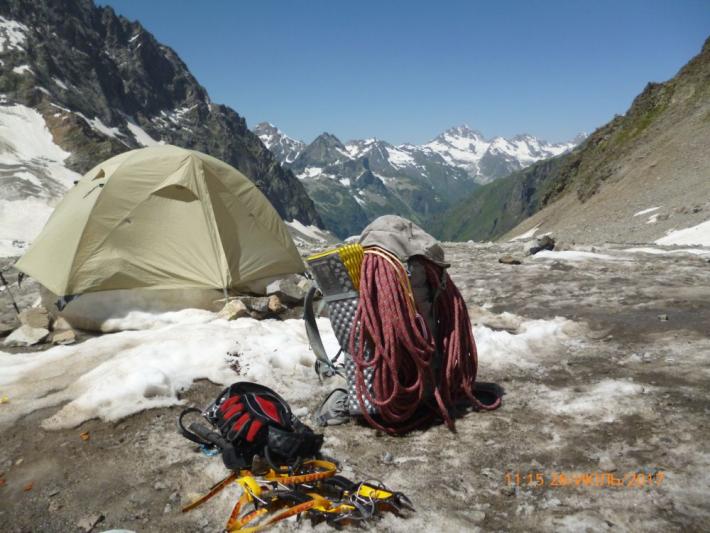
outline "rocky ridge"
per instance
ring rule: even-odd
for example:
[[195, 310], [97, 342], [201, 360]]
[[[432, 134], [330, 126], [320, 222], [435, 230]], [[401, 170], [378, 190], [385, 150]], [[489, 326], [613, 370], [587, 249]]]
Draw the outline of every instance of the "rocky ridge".
[[[100, 161], [127, 150], [161, 142], [198, 150], [230, 163], [252, 179], [285, 220], [298, 220], [307, 225], [322, 226], [322, 222], [300, 181], [279, 163], [259, 139], [248, 128], [244, 118], [228, 106], [213, 103], [204, 89], [173, 50], [157, 41], [142, 25], [119, 16], [109, 7], [96, 7], [91, 0], [8, 0], [0, 4], [0, 96], [0, 140], [3, 148], [0, 160], [0, 201], [33, 200], [49, 203], [57, 200], [76, 177]], [[32, 138], [47, 132], [46, 148], [34, 149]], [[34, 134], [18, 136], [21, 128]]]

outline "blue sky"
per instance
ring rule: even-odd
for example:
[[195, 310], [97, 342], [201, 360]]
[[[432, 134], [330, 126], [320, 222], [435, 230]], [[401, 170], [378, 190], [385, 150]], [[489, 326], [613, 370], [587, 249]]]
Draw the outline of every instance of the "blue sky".
[[217, 0], [196, 2], [181, 0], [102, 0], [128, 19], [137, 19], [162, 42], [176, 50], [215, 102], [227, 104], [245, 116], [250, 126], [261, 121], [270, 121], [292, 136], [307, 141], [326, 130], [345, 140], [375, 136], [395, 143], [427, 141], [450, 126], [466, 122], [489, 137], [527, 132], [554, 142], [569, 139], [582, 130], [589, 132], [625, 110], [648, 81], [662, 81], [673, 76], [700, 48], [710, 33], [710, 4], [707, 0], [483, 1], [327, 1]]

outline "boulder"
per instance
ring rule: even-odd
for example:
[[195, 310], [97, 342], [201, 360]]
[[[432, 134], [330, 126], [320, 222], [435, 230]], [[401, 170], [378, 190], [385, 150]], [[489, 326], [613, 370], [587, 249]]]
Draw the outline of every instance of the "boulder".
[[249, 316], [249, 312], [246, 305], [240, 300], [229, 300], [224, 306], [217, 314], [218, 318], [222, 318], [228, 320], [234, 320], [240, 318]]
[[295, 275], [272, 282], [266, 288], [266, 295], [277, 295], [283, 304], [290, 305], [298, 305], [302, 304], [307, 293], [307, 284], [300, 282], [305, 278]]
[[62, 345], [71, 344], [76, 342], [76, 334], [73, 330], [69, 329], [67, 330], [63, 330], [57, 331], [52, 335], [51, 340], [52, 344], [57, 344]]
[[31, 346], [42, 342], [49, 336], [49, 330], [45, 328], [34, 328], [24, 324], [14, 331], [5, 339], [3, 344], [6, 346]]
[[506, 255], [499, 258], [498, 261], [499, 263], [513, 265], [521, 265], [521, 260], [517, 259], [510, 255]]
[[50, 329], [51, 322], [51, 318], [47, 309], [43, 306], [39, 306], [26, 309], [21, 312], [19, 316], [19, 319], [22, 324], [33, 328]]
[[555, 240], [551, 236], [547, 235], [543, 235], [533, 240], [528, 242], [525, 246], [527, 255], [533, 255], [543, 250], [553, 250], [555, 247]]

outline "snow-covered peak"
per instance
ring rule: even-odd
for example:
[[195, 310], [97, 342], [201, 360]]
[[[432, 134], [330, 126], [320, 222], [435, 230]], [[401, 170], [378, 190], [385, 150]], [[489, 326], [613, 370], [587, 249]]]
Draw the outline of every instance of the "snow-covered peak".
[[304, 142], [291, 138], [274, 125], [268, 122], [262, 122], [253, 128], [253, 132], [259, 137], [262, 142], [277, 158], [280, 162], [290, 163], [294, 161], [300, 154], [305, 146]]

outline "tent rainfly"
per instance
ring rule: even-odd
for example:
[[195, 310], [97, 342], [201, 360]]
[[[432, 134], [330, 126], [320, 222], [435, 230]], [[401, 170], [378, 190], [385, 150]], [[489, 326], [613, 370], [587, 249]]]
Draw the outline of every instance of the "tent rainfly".
[[258, 292], [273, 278], [304, 271], [304, 265], [284, 223], [267, 199], [248, 178], [231, 166], [206, 154], [169, 145], [158, 145], [127, 152], [109, 159], [87, 172], [59, 203], [42, 231], [15, 267], [38, 281], [56, 295], [63, 296], [127, 289], [213, 289]]

